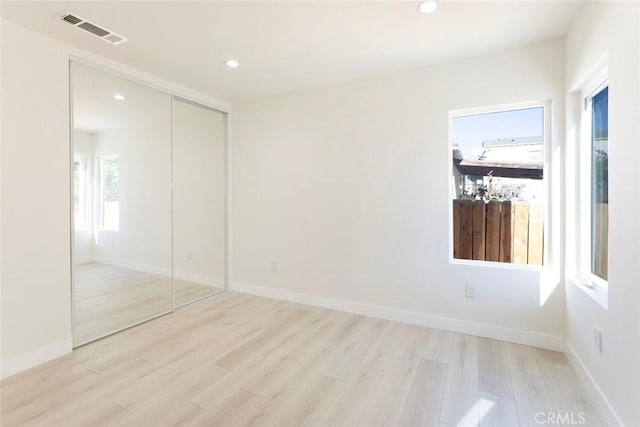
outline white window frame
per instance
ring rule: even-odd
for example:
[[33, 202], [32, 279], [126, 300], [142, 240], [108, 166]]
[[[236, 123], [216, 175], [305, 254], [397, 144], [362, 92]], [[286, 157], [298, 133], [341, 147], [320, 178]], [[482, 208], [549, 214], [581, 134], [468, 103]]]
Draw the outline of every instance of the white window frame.
[[[112, 154], [110, 155], [102, 155], [98, 156], [96, 164], [98, 173], [98, 192], [98, 215], [97, 217], [98, 227], [97, 227], [99, 231], [115, 232], [119, 232], [119, 226], [118, 229], [105, 228], [104, 223], [104, 216], [105, 212], [104, 207], [104, 171], [103, 162], [106, 160], [112, 160], [120, 158], [117, 154]], [[118, 223], [119, 225], [119, 218]]]
[[591, 294], [603, 307], [607, 308], [608, 281], [596, 275], [591, 272], [591, 257], [592, 247], [591, 234], [592, 218], [591, 209], [592, 193], [591, 189], [592, 171], [592, 133], [593, 97], [609, 86], [608, 77], [605, 70], [596, 76], [584, 87], [581, 93], [581, 127], [579, 145], [579, 184], [579, 203], [578, 212], [580, 228], [579, 233], [579, 243], [578, 264], [577, 268], [579, 284], [592, 290]]
[[[522, 271], [547, 272], [553, 271], [551, 235], [550, 231], [552, 227], [551, 220], [552, 215], [551, 206], [551, 176], [552, 166], [551, 162], [552, 112], [552, 103], [550, 99], [541, 101], [531, 101], [473, 108], [453, 110], [449, 111], [448, 130], [448, 149], [447, 154], [448, 176], [447, 196], [448, 210], [448, 235], [449, 249], [448, 254], [449, 264]], [[536, 265], [518, 264], [491, 261], [458, 259], [453, 257], [453, 207], [451, 190], [454, 184], [453, 179], [452, 148], [454, 143], [452, 132], [454, 119], [460, 117], [503, 112], [543, 107], [543, 143], [544, 151], [543, 174], [543, 183], [544, 193], [542, 199], [544, 210], [543, 220], [544, 225], [543, 238], [543, 266]]]
[[[77, 156], [73, 158], [74, 166], [77, 161], [78, 165], [78, 172], [79, 186], [78, 184], [79, 211], [77, 216], [74, 211], [74, 231], [86, 231], [88, 222], [88, 184], [88, 158], [85, 156]], [[76, 224], [76, 219], [80, 219], [80, 224]]]

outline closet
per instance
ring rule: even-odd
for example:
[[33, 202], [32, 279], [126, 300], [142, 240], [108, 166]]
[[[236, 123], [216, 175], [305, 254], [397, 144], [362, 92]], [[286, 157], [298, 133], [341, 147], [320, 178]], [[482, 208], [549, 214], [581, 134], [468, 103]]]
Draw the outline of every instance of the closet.
[[83, 62], [70, 61], [72, 127], [71, 146], [72, 282], [74, 346], [79, 346], [162, 315], [170, 313], [178, 308], [223, 291], [226, 286], [226, 114]]

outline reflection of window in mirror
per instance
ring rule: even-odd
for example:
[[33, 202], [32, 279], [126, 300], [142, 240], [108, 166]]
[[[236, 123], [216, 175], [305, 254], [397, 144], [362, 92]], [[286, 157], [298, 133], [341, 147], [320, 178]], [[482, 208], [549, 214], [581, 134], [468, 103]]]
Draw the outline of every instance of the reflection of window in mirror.
[[119, 231], [119, 160], [117, 155], [101, 156], [98, 160], [100, 175], [100, 198], [99, 209], [100, 229], [108, 231]]
[[74, 227], [76, 231], [81, 231], [86, 229], [87, 211], [87, 167], [86, 169], [87, 161], [86, 157], [76, 157], [74, 160], [73, 171], [74, 185], [73, 189], [74, 205]]

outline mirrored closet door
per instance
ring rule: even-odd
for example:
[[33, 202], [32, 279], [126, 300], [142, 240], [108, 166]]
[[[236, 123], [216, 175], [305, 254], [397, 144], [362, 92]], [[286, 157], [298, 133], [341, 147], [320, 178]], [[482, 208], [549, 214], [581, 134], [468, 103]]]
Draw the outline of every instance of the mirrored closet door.
[[173, 105], [173, 249], [176, 308], [224, 290], [225, 262], [225, 114], [179, 99], [174, 98]]
[[176, 308], [224, 290], [225, 271], [225, 114], [177, 99], [165, 93], [83, 64], [71, 62], [72, 137], [73, 289], [74, 346], [78, 346], [140, 323], [171, 312]]

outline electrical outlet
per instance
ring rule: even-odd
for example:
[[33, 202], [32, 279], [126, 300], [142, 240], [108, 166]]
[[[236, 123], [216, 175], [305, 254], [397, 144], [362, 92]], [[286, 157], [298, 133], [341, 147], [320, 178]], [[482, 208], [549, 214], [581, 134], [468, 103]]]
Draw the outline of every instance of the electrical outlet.
[[594, 342], [596, 349], [599, 353], [602, 353], [602, 332], [599, 328], [594, 328]]
[[188, 260], [192, 260], [193, 259], [193, 255], [192, 251], [188, 251], [187, 254], [187, 258]]
[[271, 263], [271, 272], [277, 272], [278, 267], [277, 262], [273, 261]]
[[468, 283], [466, 284], [465, 285], [465, 297], [472, 299], [474, 299], [476, 296], [476, 290], [475, 285], [473, 285]]
[[111, 243], [111, 248], [114, 249], [115, 247], [115, 241], [112, 240]]

